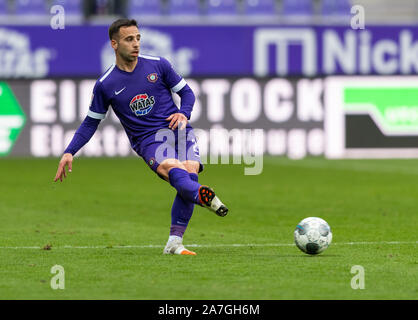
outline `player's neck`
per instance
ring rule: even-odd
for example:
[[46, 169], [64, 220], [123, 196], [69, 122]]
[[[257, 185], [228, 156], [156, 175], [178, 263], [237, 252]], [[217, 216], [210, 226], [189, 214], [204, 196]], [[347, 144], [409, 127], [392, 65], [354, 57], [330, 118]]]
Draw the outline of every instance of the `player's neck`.
[[128, 72], [132, 72], [135, 68], [138, 62], [138, 58], [133, 61], [127, 61], [121, 58], [117, 57], [116, 60], [116, 64], [119, 69]]

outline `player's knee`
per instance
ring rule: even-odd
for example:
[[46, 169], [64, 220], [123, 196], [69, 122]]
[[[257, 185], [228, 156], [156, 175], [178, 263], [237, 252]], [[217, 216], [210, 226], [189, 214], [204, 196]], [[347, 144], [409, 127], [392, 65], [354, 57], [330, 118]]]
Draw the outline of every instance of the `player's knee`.
[[189, 173], [194, 173], [198, 174], [199, 173], [200, 163], [196, 161], [187, 160], [182, 163], [186, 169]]
[[168, 177], [168, 172], [173, 168], [180, 168], [184, 170], [186, 170], [186, 169], [182, 163], [179, 160], [175, 159], [167, 159], [160, 163], [160, 164], [157, 169], [157, 173], [158, 173], [164, 177]]

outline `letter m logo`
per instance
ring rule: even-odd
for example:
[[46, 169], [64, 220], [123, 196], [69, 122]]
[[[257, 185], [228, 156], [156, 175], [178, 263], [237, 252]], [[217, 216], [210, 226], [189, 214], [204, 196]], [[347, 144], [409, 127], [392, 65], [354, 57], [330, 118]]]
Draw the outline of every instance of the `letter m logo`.
[[[289, 58], [289, 51], [291, 46], [300, 46], [302, 51], [300, 64], [302, 74], [306, 76], [312, 76], [316, 74], [317, 66], [317, 58], [316, 35], [313, 29], [307, 28], [257, 28], [254, 33], [254, 74], [257, 76], [267, 76], [269, 73], [271, 60], [275, 62], [276, 67], [275, 74], [283, 76], [288, 74], [290, 61]], [[270, 60], [270, 48], [275, 48], [275, 57]]]

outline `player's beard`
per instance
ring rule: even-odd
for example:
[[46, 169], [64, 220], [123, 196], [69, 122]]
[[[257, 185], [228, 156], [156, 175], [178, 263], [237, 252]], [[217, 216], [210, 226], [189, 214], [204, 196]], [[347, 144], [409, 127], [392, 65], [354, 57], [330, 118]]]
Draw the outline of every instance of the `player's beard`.
[[129, 53], [119, 52], [119, 55], [124, 61], [129, 62], [133, 62], [137, 60], [139, 58], [136, 56], [131, 56]]

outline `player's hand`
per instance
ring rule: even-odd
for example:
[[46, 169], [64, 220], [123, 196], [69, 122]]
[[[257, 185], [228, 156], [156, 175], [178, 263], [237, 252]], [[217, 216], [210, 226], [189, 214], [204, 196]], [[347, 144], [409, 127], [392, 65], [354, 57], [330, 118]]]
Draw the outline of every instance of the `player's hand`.
[[70, 153], [65, 153], [62, 157], [59, 163], [58, 168], [54, 181], [55, 182], [59, 179], [62, 183], [64, 177], [65, 179], [66, 177], [66, 166], [68, 166], [68, 172], [72, 172], [72, 167], [73, 155]]
[[188, 122], [187, 117], [182, 113], [175, 113], [171, 115], [165, 120], [170, 121], [169, 128], [173, 130], [175, 130], [178, 126], [180, 130], [182, 130], [187, 127], [186, 126]]

